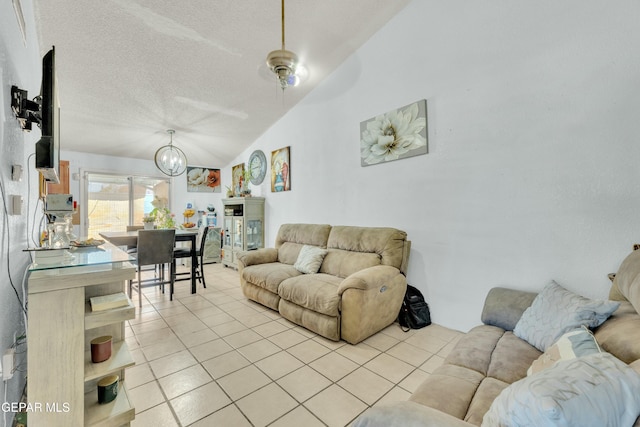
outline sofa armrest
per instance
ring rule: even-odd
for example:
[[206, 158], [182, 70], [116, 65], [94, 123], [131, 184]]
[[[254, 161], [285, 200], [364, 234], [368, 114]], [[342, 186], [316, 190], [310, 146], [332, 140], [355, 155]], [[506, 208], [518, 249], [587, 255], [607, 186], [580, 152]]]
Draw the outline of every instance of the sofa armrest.
[[340, 296], [348, 289], [370, 290], [376, 288], [381, 288], [393, 280], [396, 276], [401, 275], [400, 271], [395, 267], [382, 265], [371, 267], [355, 272], [343, 280], [338, 288], [337, 292]]
[[528, 292], [505, 288], [497, 287], [490, 290], [486, 298], [481, 317], [482, 322], [487, 325], [496, 326], [508, 331], [512, 331], [526, 309], [530, 306], [537, 295], [536, 293]]
[[278, 259], [278, 251], [274, 248], [262, 248], [255, 250], [238, 252], [237, 255], [238, 264], [239, 271], [241, 267], [242, 268], [252, 265], [262, 264], [276, 262]]
[[371, 408], [366, 411], [352, 423], [351, 427], [461, 427], [473, 427], [471, 424], [440, 411], [427, 406], [410, 401], [397, 402], [377, 405]]
[[396, 267], [378, 265], [356, 272], [344, 279], [336, 290], [341, 297], [341, 306], [340, 337], [345, 341], [354, 345], [391, 324], [396, 320], [406, 291], [406, 279]]

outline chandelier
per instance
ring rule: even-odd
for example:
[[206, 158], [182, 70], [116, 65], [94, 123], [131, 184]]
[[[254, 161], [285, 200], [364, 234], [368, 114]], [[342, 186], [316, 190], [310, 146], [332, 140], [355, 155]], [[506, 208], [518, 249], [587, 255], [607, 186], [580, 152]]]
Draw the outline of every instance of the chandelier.
[[296, 73], [297, 69], [300, 65], [297, 55], [294, 53], [285, 49], [285, 13], [284, 0], [282, 0], [282, 12], [281, 16], [282, 28], [282, 48], [271, 52], [267, 56], [266, 63], [270, 70], [275, 74], [282, 89], [283, 90], [291, 86], [297, 86], [300, 81], [299, 77]]
[[176, 130], [170, 129], [166, 131], [170, 136], [170, 141], [168, 145], [163, 146], [156, 151], [154, 159], [157, 167], [164, 174], [172, 177], [180, 175], [185, 172], [187, 164], [187, 160], [183, 151], [173, 145], [173, 135]]

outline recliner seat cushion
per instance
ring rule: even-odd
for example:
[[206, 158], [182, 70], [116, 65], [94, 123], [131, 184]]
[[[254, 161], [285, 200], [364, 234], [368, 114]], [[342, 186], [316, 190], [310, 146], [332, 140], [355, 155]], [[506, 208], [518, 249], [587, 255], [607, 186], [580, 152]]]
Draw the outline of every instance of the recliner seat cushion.
[[242, 272], [243, 279], [250, 283], [268, 290], [273, 293], [277, 294], [279, 286], [284, 280], [301, 275], [303, 274], [297, 270], [291, 265], [284, 264], [276, 262], [277, 263], [272, 263], [252, 265], [244, 268]]
[[338, 316], [339, 314], [341, 296], [337, 292], [338, 287], [342, 279], [331, 275], [318, 273], [319, 274], [309, 274], [296, 276], [283, 281], [280, 285], [278, 292], [281, 298], [292, 303], [310, 310], [330, 316]]

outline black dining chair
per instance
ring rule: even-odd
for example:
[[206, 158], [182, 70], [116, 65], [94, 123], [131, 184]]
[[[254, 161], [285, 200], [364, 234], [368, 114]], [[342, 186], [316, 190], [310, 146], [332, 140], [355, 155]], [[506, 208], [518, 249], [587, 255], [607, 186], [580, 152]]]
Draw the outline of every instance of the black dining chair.
[[[139, 305], [141, 308], [142, 296], [143, 287], [160, 286], [164, 293], [164, 284], [169, 284], [171, 289], [173, 289], [174, 272], [174, 258], [173, 253], [175, 245], [175, 229], [169, 229], [165, 230], [139, 230], [137, 240], [137, 250], [135, 254], [137, 267], [137, 281], [129, 280], [129, 296], [132, 297], [132, 292], [134, 289], [138, 292], [139, 298]], [[160, 265], [160, 275], [153, 278], [143, 280], [141, 277], [141, 271], [143, 266], [155, 266]], [[164, 269], [167, 264], [169, 267], [169, 280], [165, 280]]]
[[[200, 240], [200, 244], [196, 251], [195, 277], [206, 289], [206, 283], [203, 268], [203, 256], [205, 245], [209, 230], [209, 227], [204, 227], [202, 236]], [[173, 274], [173, 282], [179, 281], [190, 280], [191, 278], [191, 271], [178, 273], [176, 271], [176, 259], [187, 258], [191, 258], [191, 247], [176, 247], [174, 250], [174, 256], [172, 268]], [[172, 299], [173, 291], [173, 283], [170, 287], [170, 299]], [[178, 276], [187, 276], [185, 277], [178, 278]]]
[[[126, 226], [126, 232], [133, 231], [137, 231], [145, 228], [144, 227], [143, 225], [130, 225]], [[135, 253], [137, 250], [137, 246], [133, 245], [127, 245], [126, 248], [127, 253]]]

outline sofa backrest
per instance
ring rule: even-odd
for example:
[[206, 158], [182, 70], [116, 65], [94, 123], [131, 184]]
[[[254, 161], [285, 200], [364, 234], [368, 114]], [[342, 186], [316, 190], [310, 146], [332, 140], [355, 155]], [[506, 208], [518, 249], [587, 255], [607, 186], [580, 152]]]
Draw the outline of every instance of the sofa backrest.
[[598, 342], [604, 350], [609, 352], [625, 362], [630, 363], [640, 359], [640, 250], [635, 250], [624, 259], [615, 275], [608, 299], [621, 301], [620, 307], [606, 322], [596, 329], [595, 335]]
[[275, 247], [278, 251], [278, 261], [282, 263], [293, 265], [296, 261], [301, 248], [305, 245], [311, 245], [326, 248], [331, 226], [324, 224], [284, 224], [280, 227], [275, 243]]
[[377, 265], [389, 265], [404, 271], [408, 260], [409, 244], [406, 232], [392, 228], [374, 227], [332, 226], [327, 243], [328, 252], [323, 262], [319, 272], [329, 274], [344, 278], [357, 271]]
[[640, 312], [640, 250], [634, 250], [622, 262], [615, 276], [610, 293], [609, 298], [613, 300], [624, 301], [629, 301], [639, 314]]

